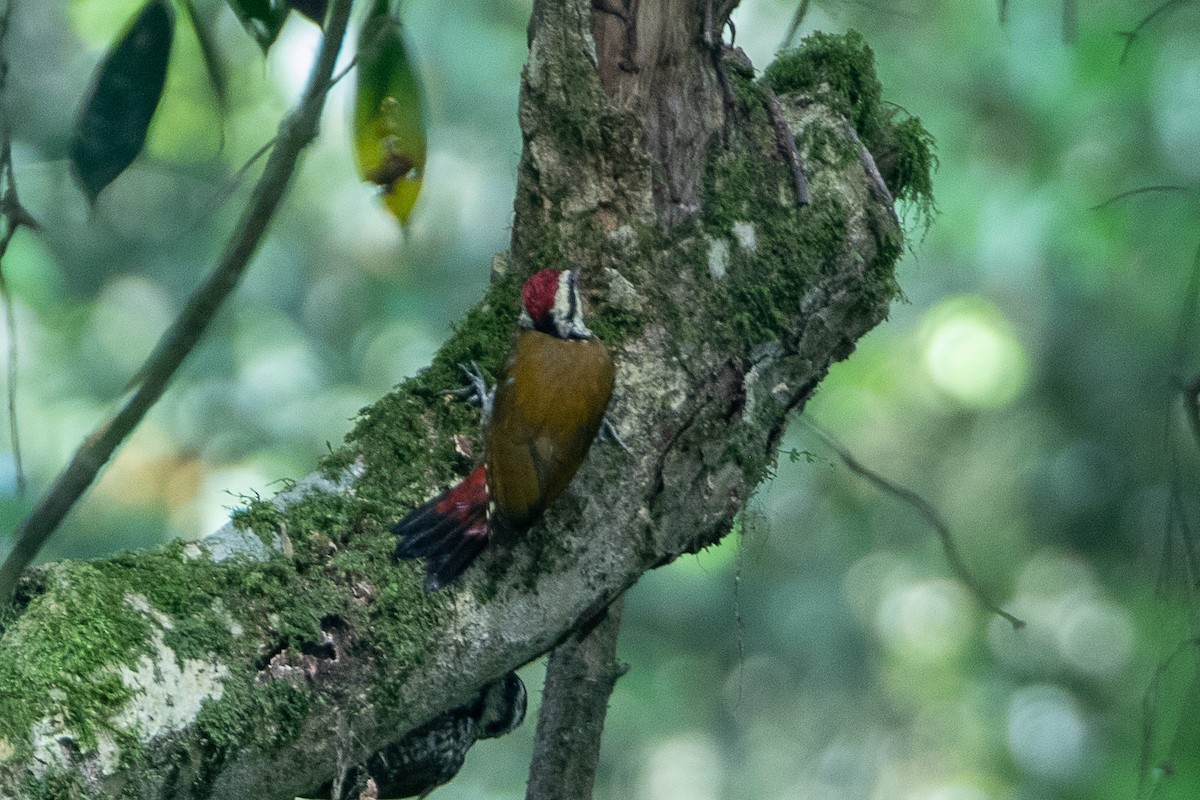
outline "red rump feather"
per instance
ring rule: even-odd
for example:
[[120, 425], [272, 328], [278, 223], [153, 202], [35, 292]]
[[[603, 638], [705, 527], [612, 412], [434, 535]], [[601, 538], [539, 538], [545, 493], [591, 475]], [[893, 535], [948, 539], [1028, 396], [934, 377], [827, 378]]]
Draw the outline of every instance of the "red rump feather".
[[522, 300], [526, 310], [532, 319], [536, 321], [545, 319], [553, 307], [557, 293], [560, 270], [547, 268], [540, 271], [528, 278], [524, 284]]
[[489, 542], [487, 473], [485, 465], [480, 465], [460, 483], [417, 508], [393, 527], [393, 533], [401, 537], [394, 552], [394, 559], [409, 559], [421, 557], [426, 558], [426, 591], [433, 591], [455, 581]]
[[486, 510], [488, 498], [485, 466], [480, 465], [467, 476], [463, 481], [440, 496], [435, 506], [435, 512], [440, 515], [452, 518], [459, 524], [468, 524], [477, 514], [479, 508]]

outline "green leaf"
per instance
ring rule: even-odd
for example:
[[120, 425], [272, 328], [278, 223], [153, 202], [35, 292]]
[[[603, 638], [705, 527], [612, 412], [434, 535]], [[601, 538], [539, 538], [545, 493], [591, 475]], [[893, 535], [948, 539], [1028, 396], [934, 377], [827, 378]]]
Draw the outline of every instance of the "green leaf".
[[183, 0], [183, 4], [201, 50], [202, 56], [211, 87], [215, 96], [222, 121], [224, 121], [228, 105], [228, 78], [227, 65], [221, 54], [216, 41], [208, 27], [200, 17], [192, 0]]
[[285, 21], [290, 9], [283, 0], [227, 0], [230, 6], [248, 32], [256, 41], [265, 54], [276, 39]]
[[72, 173], [92, 204], [103, 189], [125, 170], [141, 151], [151, 121], [162, 95], [174, 32], [174, 10], [163, 0], [151, 0], [118, 38], [98, 68], [91, 88], [83, 103], [74, 128], [70, 149], [70, 162]]
[[359, 39], [356, 99], [354, 117], [354, 141], [356, 157], [361, 177], [381, 187], [384, 205], [403, 225], [407, 223], [420, 192], [426, 158], [426, 130], [421, 88], [407, 50], [399, 21], [389, 14], [387, 0], [377, 0], [364, 23]]

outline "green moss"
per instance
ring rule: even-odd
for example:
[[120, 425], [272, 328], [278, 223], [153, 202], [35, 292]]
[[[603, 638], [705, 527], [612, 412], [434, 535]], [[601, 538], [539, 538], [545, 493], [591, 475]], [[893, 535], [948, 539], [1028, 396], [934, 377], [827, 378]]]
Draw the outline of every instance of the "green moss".
[[[238, 517], [265, 537], [287, 535], [291, 556], [278, 555], [266, 562], [232, 559], [219, 563], [186, 557], [188, 545], [178, 543], [161, 552], [122, 555], [105, 561], [54, 565], [45, 572], [46, 587], [5, 630], [2, 647], [22, 652], [22, 659], [0, 659], [0, 741], [19, 758], [29, 755], [33, 728], [43, 719], [59, 720], [85, 750], [96, 746], [98, 733], [120, 734], [105, 723], [132, 699], [119, 670], [152, 653], [156, 636], [180, 658], [215, 659], [228, 668], [222, 700], [205, 704], [198, 722], [202, 744], [195, 767], [199, 774], [214, 773], [227, 753], [248, 742], [267, 750], [292, 742], [310, 709], [311, 694], [285, 681], [258, 681], [260, 641], [296, 649], [321, 641], [326, 624], [370, 632], [360, 638], [392, 677], [382, 683], [393, 690], [411, 665], [418, 662], [445, 614], [444, 599], [424, 600], [416, 577], [390, 563], [392, 536], [372, 519], [388, 513], [356, 499], [314, 491], [284, 511], [255, 502]], [[346, 586], [366, 587], [371, 603], [355, 603]], [[125, 755], [141, 752], [137, 742], [124, 742]], [[161, 626], [153, 617], [164, 614]]]
[[808, 153], [808, 158], [837, 169], [841, 169], [860, 160], [860, 153], [857, 144], [843, 133], [824, 125], [810, 125], [803, 130], [795, 142], [802, 152]]
[[936, 144], [932, 134], [927, 131], [918, 117], [907, 117], [893, 123], [890, 129], [890, 140], [876, 155], [877, 164], [883, 178], [897, 199], [914, 211], [918, 225], [923, 231], [927, 231], [937, 213], [933, 192], [932, 174], [937, 169], [938, 161], [935, 151]]
[[799, 47], [782, 51], [764, 72], [763, 79], [779, 95], [801, 93], [815, 97], [846, 117], [864, 139], [872, 138], [883, 125], [882, 87], [876, 76], [873, 52], [861, 34], [852, 30], [844, 34], [816, 33], [806, 38]]
[[646, 320], [644, 316], [631, 310], [609, 306], [602, 306], [594, 310], [587, 323], [589, 327], [599, 339], [611, 348], [617, 348], [625, 343], [634, 339], [644, 330]]
[[76, 773], [68, 771], [51, 771], [42, 780], [35, 780], [31, 777], [25, 783], [25, 790], [21, 796], [22, 800], [75, 800], [86, 796], [85, 788], [82, 782], [82, 778]]
[[[895, 198], [913, 210], [919, 227], [926, 231], [936, 213], [932, 188], [932, 174], [937, 168], [934, 139], [917, 118], [904, 115], [899, 109], [884, 102], [882, 87], [876, 76], [873, 52], [860, 33], [851, 30], [845, 34], [816, 33], [805, 39], [801, 46], [781, 52], [764, 73], [762, 80], [780, 95], [796, 93], [813, 98], [846, 116], [875, 160], [881, 175]], [[845, 144], [825, 141], [821, 145], [844, 149]]]
[[535, 103], [543, 112], [540, 118], [541, 125], [552, 126], [551, 135], [561, 152], [569, 157], [585, 158], [588, 153], [596, 151], [604, 145], [600, 116], [595, 111], [607, 103], [595, 69], [585, 58], [555, 54], [553, 71], [541, 66], [543, 82], [536, 84], [526, 83], [536, 94]]
[[487, 378], [494, 380], [510, 347], [519, 305], [519, 289], [523, 275], [508, 274], [495, 284], [484, 301], [472, 308], [424, 372], [404, 382], [397, 390], [363, 411], [348, 437], [346, 446], [326, 459], [322, 465], [327, 474], [338, 474], [361, 455], [369, 469], [356, 484], [356, 497], [372, 509], [392, 514], [425, 498], [431, 475], [434, 483], [449, 483], [453, 477], [463, 475], [471, 462], [456, 454], [453, 434], [473, 436], [478, 446], [479, 409], [448, 393], [467, 384], [460, 367], [477, 363]]
[[234, 510], [231, 516], [231, 520], [237, 527], [255, 532], [269, 547], [271, 544], [271, 535], [277, 532], [279, 524], [282, 519], [282, 511], [273, 501], [256, 498], [247, 501], [242, 508]]
[[[702, 228], [708, 248], [689, 254], [697, 280], [709, 281], [709, 249], [724, 247], [728, 254], [726, 277], [715, 281], [708, 292], [714, 318], [729, 320], [731, 325], [719, 330], [698, 332], [708, 339], [733, 336], [745, 351], [763, 342], [788, 337], [798, 306], [818, 274], [830, 266], [842, 250], [849, 211], [836, 193], [814, 192], [809, 204], [801, 209], [796, 202], [793, 177], [777, 153], [777, 145], [761, 88], [737, 75], [733, 76], [737, 114], [751, 121], [739, 128], [750, 133], [738, 137], [728, 148], [716, 145], [706, 174]], [[857, 158], [844, 139], [831, 138], [827, 152], [815, 148], [816, 159], [836, 168], [848, 157]], [[754, 246], [742, 247], [733, 229], [753, 223]], [[821, 126], [810, 126], [805, 135], [814, 135]]]
[[55, 591], [32, 600], [19, 622], [7, 631], [3, 645], [8, 651], [20, 648], [22, 659], [0, 659], [0, 739], [15, 749], [27, 748], [32, 727], [42, 719], [57, 719], [76, 734], [85, 746], [95, 746], [98, 724], [129, 699], [130, 693], [123, 683], [116, 667], [134, 663], [138, 657], [149, 652], [150, 628], [144, 617], [125, 602], [123, 588], [104, 579], [101, 569], [87, 565], [76, 565], [74, 569], [51, 567], [48, 579]]
[[314, 701], [312, 690], [284, 681], [268, 681], [258, 684], [235, 682], [227, 685], [225, 696], [218, 702], [206, 701], [196, 719], [196, 744], [198, 760], [194, 772], [196, 785], [193, 789], [193, 796], [205, 797], [214, 777], [230, 757], [243, 752], [247, 746], [268, 752], [277, 750], [296, 740]]

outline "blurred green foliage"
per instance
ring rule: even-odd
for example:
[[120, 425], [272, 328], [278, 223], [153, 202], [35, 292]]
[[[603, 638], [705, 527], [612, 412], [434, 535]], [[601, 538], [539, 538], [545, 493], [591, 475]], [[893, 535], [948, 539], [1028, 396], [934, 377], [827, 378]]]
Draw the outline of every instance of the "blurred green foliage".
[[[899, 276], [907, 301], [826, 379], [808, 411], [866, 463], [926, 496], [947, 517], [984, 588], [1030, 624], [1019, 633], [984, 613], [950, 571], [937, 539], [916, 514], [854, 475], [796, 425], [774, 475], [723, 545], [649, 575], [629, 595], [620, 653], [633, 666], [612, 698], [598, 798], [962, 800], [1188, 798], [1200, 795], [1192, 523], [1199, 512], [1196, 447], [1180, 414], [1177, 386], [1200, 368], [1185, 296], [1200, 235], [1200, 7], [1186, 2], [1145, 28], [1122, 65], [1123, 38], [1152, 7], [1126, 0], [1099, 0], [1080, 9], [1075, 40], [1064, 44], [1060, 2], [1013, 4], [1002, 27], [993, 0], [858, 2], [813, 3], [801, 32], [859, 30], [873, 49], [884, 92], [935, 135], [941, 164], [933, 187], [940, 215], [924, 239], [915, 234]], [[506, 248], [520, 138], [515, 112], [529, 0], [406, 0], [402, 11], [428, 101], [430, 147], [424, 192], [404, 235], [356, 177], [348, 133], [349, 81], [336, 88], [322, 133], [245, 284], [164, 400], [53, 541], [47, 557], [100, 555], [215, 529], [240, 494], [271, 493], [273, 481], [303, 475], [347, 431], [355, 411], [422, 366], [486, 281], [490, 254]], [[44, 231], [19, 234], [4, 265], [17, 297], [22, 423], [33, 485], [41, 488], [107, 408], [216, 254], [247, 185], [230, 186], [235, 170], [269, 137], [302, 81], [319, 32], [293, 14], [266, 60], [222, 1], [202, 2], [231, 65], [227, 118], [222, 126], [195, 37], [180, 36], [145, 155], [105, 191], [93, 214], [67, 174], [70, 127], [98, 58], [140, 4], [137, 0], [20, 4], [11, 38], [10, 100], [20, 193]], [[509, 737], [479, 745], [441, 799], [521, 796], [533, 724]], [[736, 14], [738, 42], [762, 70], [779, 45], [797, 0], [746, 0]], [[10, 530], [27, 506], [13, 495], [11, 458], [0, 455], [0, 517]], [[1095, 208], [1118, 193], [1148, 185], [1183, 185], [1184, 191], [1144, 194]]]

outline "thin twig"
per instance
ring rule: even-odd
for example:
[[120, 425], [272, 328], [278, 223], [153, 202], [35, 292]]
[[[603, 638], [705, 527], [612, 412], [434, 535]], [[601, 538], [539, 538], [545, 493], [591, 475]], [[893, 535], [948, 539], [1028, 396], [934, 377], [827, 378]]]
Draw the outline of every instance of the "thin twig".
[[891, 215], [899, 225], [900, 221], [894, 207], [895, 202], [890, 190], [880, 172], [872, 154], [862, 141], [853, 125], [845, 122], [844, 129], [845, 136], [856, 144], [859, 151], [860, 161], [866, 174], [870, 181], [872, 192], [881, 203], [891, 210]]
[[779, 49], [790, 47], [798, 31], [802, 24], [810, 6], [811, 0], [801, 0], [792, 19], [786, 34], [781, 44]]
[[738, 674], [735, 707], [740, 708], [743, 696], [745, 671], [746, 653], [745, 634], [746, 630], [742, 607], [742, 592], [741, 594], [746, 538], [746, 512], [742, 511], [741, 533], [738, 538], [734, 577], [733, 598], [735, 627], [737, 636], [738, 664]]
[[722, 132], [722, 140], [725, 146], [729, 145], [732, 130], [735, 99], [723, 55], [725, 47], [722, 37], [725, 21], [718, 16], [717, 0], [706, 0], [702, 39], [712, 57], [714, 70], [717, 76], [723, 99], [724, 117]]
[[1078, 26], [1078, 0], [1062, 0], [1062, 37], [1065, 44], [1072, 44], [1077, 40]]
[[10, 441], [13, 453], [16, 495], [23, 498], [27, 492], [27, 477], [24, 466], [17, 406], [18, 376], [18, 336], [13, 297], [2, 262], [10, 244], [18, 229], [23, 226], [37, 227], [19, 216], [9, 215], [7, 208], [12, 207], [21, 208], [16, 193], [15, 175], [11, 155], [11, 131], [5, 123], [0, 134], [0, 167], [4, 173], [7, 186], [4, 197], [6, 228], [0, 243], [0, 299], [3, 303], [7, 340], [5, 381]]
[[1119, 59], [1119, 65], [1125, 63], [1135, 41], [1145, 27], [1161, 15], [1180, 6], [1193, 1], [1194, 0], [1168, 0], [1153, 11], [1143, 17], [1131, 31], [1117, 33], [1126, 40]]
[[810, 420], [800, 419], [831, 449], [835, 452], [850, 470], [865, 478], [879, 488], [911, 506], [937, 533], [952, 569], [961, 581], [975, 594], [977, 599], [984, 608], [1006, 620], [1017, 630], [1026, 626], [1024, 621], [1000, 608], [982, 588], [967, 566], [958, 549], [951, 531], [939, 512], [926, 500], [915, 492], [888, 479], [861, 463], [839, 442]]
[[[1181, 456], [1177, 442], [1173, 434], [1174, 418], [1173, 397], [1164, 410], [1164, 451], [1170, 463], [1170, 479], [1162, 569], [1159, 581], [1159, 591], [1165, 591], [1169, 585], [1173, 556], [1177, 550], [1181, 550], [1187, 567], [1187, 584], [1190, 589], [1200, 586], [1200, 558], [1183, 495]], [[1196, 444], [1200, 447], [1200, 375], [1185, 383], [1182, 377], [1192, 357], [1194, 339], [1196, 334], [1196, 317], [1200, 307], [1200, 244], [1194, 254], [1192, 267], [1181, 302], [1178, 325], [1171, 352], [1170, 369], [1182, 395], [1184, 412]], [[1178, 537], [1179, 547], [1172, 546]]]
[[1192, 432], [1194, 443], [1200, 449], [1200, 373], [1192, 378], [1187, 385], [1183, 387], [1184, 409]]
[[617, 661], [616, 653], [623, 603], [619, 597], [603, 613], [603, 618], [587, 631], [574, 634], [552, 651], [549, 660], [525, 800], [591, 800], [608, 701], [616, 681], [628, 669]]
[[5, 45], [10, 27], [14, 0], [8, 0], [0, 20], [0, 180], [5, 185], [0, 201], [0, 213], [4, 221], [4, 232], [0, 242], [0, 299], [4, 305], [7, 339], [6, 376], [6, 393], [10, 440], [13, 453], [16, 493], [20, 497], [24, 497], [27, 489], [27, 480], [23, 461], [17, 405], [18, 369], [18, 345], [14, 303], [2, 262], [17, 231], [22, 227], [37, 228], [37, 224], [19, 201], [12, 159], [11, 138], [7, 101], [7, 82], [9, 67]]
[[1181, 304], [1179, 322], [1172, 354], [1171, 367], [1177, 376], [1183, 373], [1195, 340], [1197, 315], [1200, 310], [1200, 245], [1197, 245], [1193, 258], [1192, 268]]
[[762, 87], [765, 91], [768, 111], [775, 135], [777, 148], [787, 164], [793, 179], [793, 187], [798, 207], [807, 206], [810, 202], [809, 187], [801, 156], [796, 145], [794, 136], [785, 119], [781, 103], [769, 85], [763, 82]]
[[[241, 165], [216, 196], [212, 204], [214, 210], [225, 204], [246, 178], [250, 171], [275, 145], [280, 138], [277, 134], [269, 139]], [[355, 53], [353, 58], [329, 82], [330, 89], [335, 87], [345, 77], [359, 65], [359, 56]], [[136, 383], [138, 379], [134, 377], [126, 389]]]
[[202, 285], [198, 287], [169, 329], [164, 333], [141, 372], [143, 378], [124, 406], [96, 429], [87, 438], [31, 514], [23, 520], [14, 537], [14, 548], [0, 568], [0, 602], [11, 596], [20, 573], [38, 553], [44, 542], [91, 484], [118, 446], [125, 440], [166, 389], [175, 372], [190, 353], [225, 300], [236, 287], [264, 235], [294, 175], [300, 153], [314, 139], [346, 28], [353, 0], [334, 0], [321, 44], [304, 93], [296, 107], [281, 124], [278, 140], [237, 226], [215, 268]]
[[1180, 192], [1189, 190], [1190, 187], [1179, 185], [1153, 185], [1137, 188], [1125, 191], [1107, 199], [1091, 208], [1092, 211], [1098, 211], [1103, 210], [1122, 201], [1142, 194], [1160, 192]]
[[[1179, 643], [1172, 653], [1159, 663], [1142, 699], [1143, 715], [1142, 745], [1136, 798], [1151, 797], [1155, 791], [1151, 774], [1154, 767], [1154, 752], [1155, 726], [1154, 721], [1163, 685], [1176, 659], [1200, 646], [1200, 639], [1190, 638]], [[1181, 736], [1181, 726], [1177, 725], [1175, 735], [1168, 750], [1178, 754]], [[1186, 694], [1195, 694], [1200, 673], [1193, 665], [1193, 677]], [[1157, 765], [1165, 772], [1169, 770], [1170, 761], [1164, 760]]]

